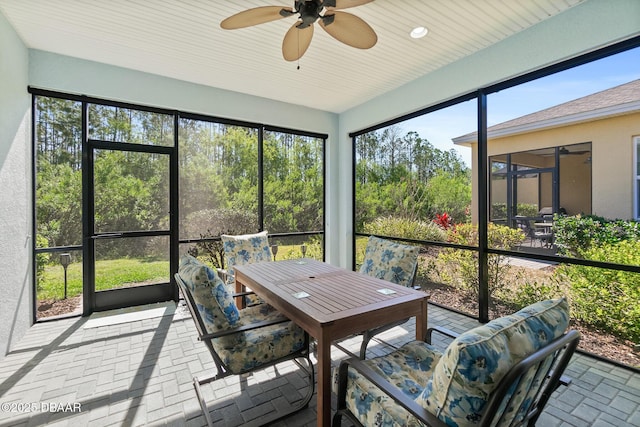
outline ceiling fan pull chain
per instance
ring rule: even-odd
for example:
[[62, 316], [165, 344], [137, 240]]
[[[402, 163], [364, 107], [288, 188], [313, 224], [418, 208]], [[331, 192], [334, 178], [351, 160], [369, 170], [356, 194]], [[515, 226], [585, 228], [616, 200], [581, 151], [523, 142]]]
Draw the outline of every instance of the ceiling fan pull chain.
[[298, 30], [297, 37], [298, 51], [297, 66], [297, 70], [301, 69], [300, 68], [300, 33]]

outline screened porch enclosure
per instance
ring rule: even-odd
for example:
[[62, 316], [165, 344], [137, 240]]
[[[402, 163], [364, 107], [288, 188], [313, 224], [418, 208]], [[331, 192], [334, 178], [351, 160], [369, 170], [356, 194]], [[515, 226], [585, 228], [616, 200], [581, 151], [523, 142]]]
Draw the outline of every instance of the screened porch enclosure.
[[565, 215], [590, 215], [592, 211], [592, 175], [591, 171], [592, 157], [591, 142], [562, 146], [489, 156], [490, 182], [489, 188], [490, 208], [489, 220], [494, 223], [516, 227], [523, 221], [534, 223], [552, 222], [554, 214]]
[[39, 320], [72, 314], [88, 315], [92, 312], [179, 299], [171, 274], [177, 270], [179, 256], [188, 253], [199, 256], [215, 268], [225, 268], [219, 235], [252, 233], [263, 230], [269, 231], [274, 249], [279, 246], [278, 259], [306, 256], [324, 260], [324, 153], [325, 135], [105, 100], [33, 89], [35, 158], [36, 278], [35, 319]]

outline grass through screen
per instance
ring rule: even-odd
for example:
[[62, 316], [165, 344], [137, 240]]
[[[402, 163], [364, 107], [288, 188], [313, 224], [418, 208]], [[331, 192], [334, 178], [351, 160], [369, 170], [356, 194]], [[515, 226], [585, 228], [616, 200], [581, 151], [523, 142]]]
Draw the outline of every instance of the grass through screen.
[[[117, 260], [96, 261], [96, 291], [130, 286], [154, 283], [169, 282], [169, 261], [147, 261], [136, 259], [117, 259]], [[61, 299], [64, 295], [64, 269], [59, 265], [46, 266], [44, 274], [38, 288], [38, 299]], [[67, 297], [73, 297], [82, 294], [82, 264], [78, 262], [69, 265], [67, 271]]]

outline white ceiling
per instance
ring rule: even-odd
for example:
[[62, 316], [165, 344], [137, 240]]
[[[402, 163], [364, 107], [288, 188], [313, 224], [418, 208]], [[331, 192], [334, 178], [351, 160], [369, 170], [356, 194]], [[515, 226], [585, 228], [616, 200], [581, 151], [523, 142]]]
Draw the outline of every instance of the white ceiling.
[[[485, 48], [578, 4], [582, 0], [376, 0], [371, 3], [347, 10], [368, 22], [378, 35], [378, 43], [370, 50], [360, 50], [344, 45], [331, 37], [317, 25], [310, 47], [299, 63], [284, 61], [281, 52], [282, 39], [296, 18], [291, 17], [245, 29], [223, 30], [218, 26], [222, 19], [248, 8], [269, 5], [293, 6], [294, 0], [245, 0], [241, 1], [195, 0], [0, 0], [0, 10], [28, 47], [119, 66], [229, 90], [339, 113]], [[429, 33], [424, 39], [414, 40], [407, 35], [417, 25], [427, 26]]]

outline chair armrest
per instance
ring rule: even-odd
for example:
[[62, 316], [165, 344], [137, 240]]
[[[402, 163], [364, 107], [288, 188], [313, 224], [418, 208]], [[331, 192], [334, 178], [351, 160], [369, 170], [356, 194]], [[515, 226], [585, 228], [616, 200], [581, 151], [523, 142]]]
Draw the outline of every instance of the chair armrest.
[[267, 320], [250, 324], [228, 329], [221, 331], [213, 333], [209, 333], [201, 335], [198, 339], [202, 341], [221, 337], [231, 335], [242, 332], [248, 331], [282, 323], [289, 321], [289, 319], [285, 317], [281, 317], [276, 319]]
[[236, 292], [231, 294], [231, 296], [235, 298], [236, 297], [251, 295], [253, 295], [256, 293], [252, 291], [246, 291], [244, 292]]
[[458, 338], [459, 334], [446, 328], [439, 326], [435, 326], [428, 328], [426, 335], [426, 341], [428, 344], [432, 344], [432, 340], [431, 342], [433, 332], [437, 332], [448, 337], [453, 339]]
[[225, 283], [227, 283], [229, 278], [229, 272], [225, 269], [220, 268], [216, 268], [217, 273], [221, 280]]
[[346, 394], [347, 372], [349, 367], [353, 368], [387, 395], [396, 403], [404, 408], [415, 417], [428, 426], [441, 427], [447, 427], [447, 424], [440, 420], [434, 415], [428, 411], [402, 392], [402, 391], [373, 370], [362, 361], [356, 358], [351, 358], [341, 362], [339, 369], [339, 380], [338, 401], [343, 403]]

